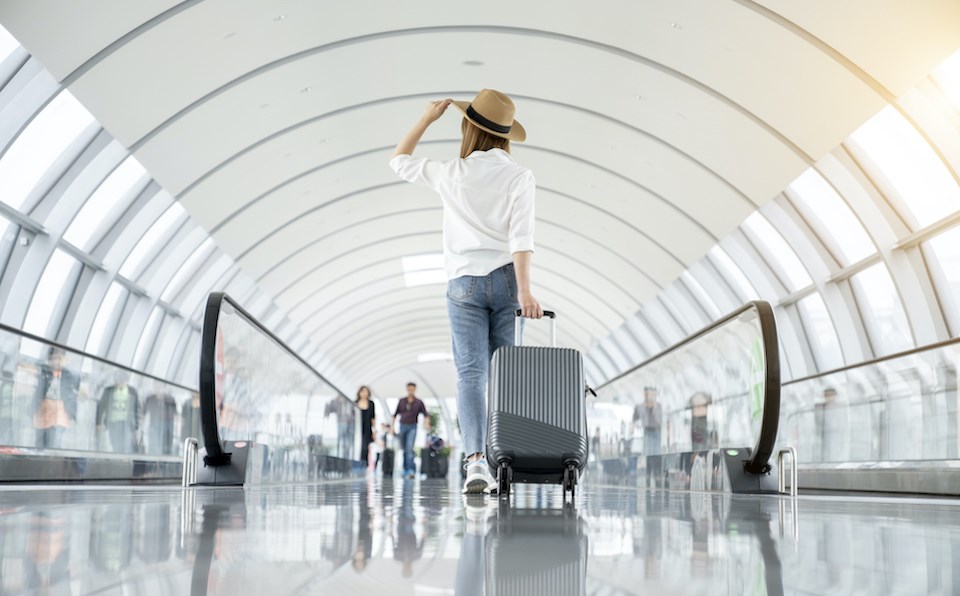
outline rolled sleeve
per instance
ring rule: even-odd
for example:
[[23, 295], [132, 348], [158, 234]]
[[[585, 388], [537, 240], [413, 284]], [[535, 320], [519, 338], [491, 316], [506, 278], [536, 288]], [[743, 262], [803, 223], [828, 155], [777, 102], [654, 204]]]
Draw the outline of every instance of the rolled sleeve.
[[536, 185], [531, 174], [528, 182], [518, 195], [512, 207], [509, 225], [509, 248], [511, 253], [534, 251], [535, 201], [535, 193]]
[[442, 169], [442, 162], [425, 158], [419, 158], [406, 154], [401, 154], [393, 157], [390, 162], [390, 166], [397, 175], [402, 179], [408, 182], [421, 184], [436, 190]]

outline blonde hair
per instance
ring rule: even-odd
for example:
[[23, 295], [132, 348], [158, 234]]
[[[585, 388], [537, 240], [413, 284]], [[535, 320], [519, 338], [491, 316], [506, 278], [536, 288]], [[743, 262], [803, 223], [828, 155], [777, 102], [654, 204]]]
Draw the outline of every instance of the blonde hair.
[[475, 151], [485, 151], [495, 148], [499, 148], [509, 153], [510, 151], [510, 141], [508, 139], [491, 134], [479, 128], [466, 118], [464, 118], [461, 125], [462, 135], [462, 141], [460, 157], [465, 158]]

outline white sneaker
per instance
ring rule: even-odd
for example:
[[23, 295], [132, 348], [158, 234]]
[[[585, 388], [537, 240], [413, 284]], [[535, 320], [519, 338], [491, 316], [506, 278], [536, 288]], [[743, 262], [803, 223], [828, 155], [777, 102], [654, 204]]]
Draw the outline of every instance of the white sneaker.
[[476, 461], [465, 464], [466, 468], [466, 477], [462, 492], [464, 494], [487, 493], [496, 491], [497, 483], [490, 473], [487, 463], [485, 459], [481, 459]]

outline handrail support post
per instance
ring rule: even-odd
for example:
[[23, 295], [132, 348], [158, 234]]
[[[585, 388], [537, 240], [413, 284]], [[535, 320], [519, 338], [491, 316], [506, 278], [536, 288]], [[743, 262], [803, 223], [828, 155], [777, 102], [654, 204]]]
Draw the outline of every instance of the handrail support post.
[[792, 497], [796, 497], [798, 493], [798, 467], [797, 452], [795, 448], [791, 446], [780, 450], [777, 454], [778, 492], [781, 494], [787, 494], [786, 485], [786, 472], [784, 464], [785, 456], [789, 454], [791, 474], [791, 482], [789, 494]]
[[182, 487], [186, 488], [195, 485], [197, 480], [197, 474], [199, 450], [199, 443], [196, 438], [190, 437], [184, 440], [183, 452], [182, 475]]

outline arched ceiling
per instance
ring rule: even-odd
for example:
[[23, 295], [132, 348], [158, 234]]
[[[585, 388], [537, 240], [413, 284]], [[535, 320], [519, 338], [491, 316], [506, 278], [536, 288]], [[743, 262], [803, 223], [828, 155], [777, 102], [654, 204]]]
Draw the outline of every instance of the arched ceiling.
[[[405, 288], [400, 257], [439, 251], [441, 211], [430, 191], [400, 183], [386, 165], [392, 148], [431, 98], [469, 99], [481, 87], [499, 88], [515, 96], [530, 142], [514, 146], [516, 159], [534, 170], [538, 183], [535, 288], [544, 304], [561, 311], [561, 342], [585, 350], [613, 330], [751, 213], [954, 49], [960, 23], [960, 3], [950, 0], [911, 3], [892, 1], [687, 0], [603, 1], [569, 7], [546, 2], [450, 3], [378, 1], [333, 3], [310, 0], [189, 0], [184, 2], [105, 0], [51, 4], [27, 0], [0, 3], [0, 21], [118, 138], [283, 308], [347, 377], [391, 395], [394, 381], [416, 371], [419, 354], [450, 350], [442, 285]], [[445, 160], [457, 155], [459, 121], [450, 115], [430, 129], [417, 153]], [[451, 373], [431, 384], [440, 395], [454, 392]], [[420, 367], [438, 375], [433, 363]]]

